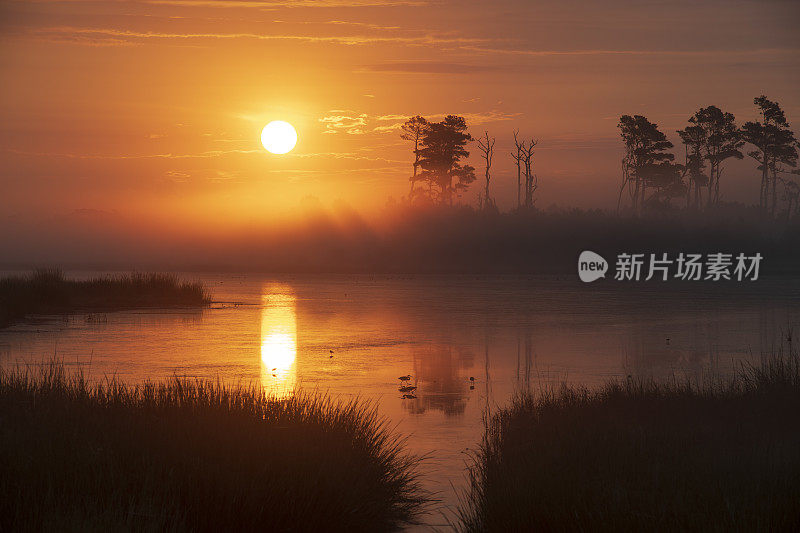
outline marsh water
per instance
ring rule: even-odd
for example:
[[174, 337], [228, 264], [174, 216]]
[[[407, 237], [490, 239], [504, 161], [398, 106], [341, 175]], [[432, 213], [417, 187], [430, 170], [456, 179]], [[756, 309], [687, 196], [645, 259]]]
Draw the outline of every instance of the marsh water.
[[[397, 432], [407, 436], [410, 451], [428, 455], [423, 467], [426, 488], [436, 492], [442, 503], [426, 519], [427, 525], [445, 525], [444, 514], [457, 502], [456, 492], [465, 485], [465, 465], [482, 434], [482, 412], [504, 404], [517, 389], [567, 381], [592, 386], [613, 378], [640, 376], [702, 378], [706, 373], [723, 374], [771, 349], [790, 326], [800, 322], [800, 282], [784, 279], [719, 283], [626, 283], [604, 280], [584, 285], [574, 277], [550, 278], [458, 276], [365, 276], [277, 277], [223, 274], [182, 274], [183, 278], [203, 280], [212, 290], [215, 303], [206, 310], [165, 309], [104, 313], [78, 313], [65, 317], [41, 317], [0, 331], [0, 364], [6, 366], [47, 361], [54, 357], [96, 379], [112, 375], [130, 383], [179, 376], [211, 378], [262, 386], [280, 396], [299, 386], [345, 398], [357, 397], [374, 402]], [[399, 390], [399, 376], [410, 375], [409, 385], [418, 387], [408, 399]], [[68, 273], [78, 278], [96, 273]]]

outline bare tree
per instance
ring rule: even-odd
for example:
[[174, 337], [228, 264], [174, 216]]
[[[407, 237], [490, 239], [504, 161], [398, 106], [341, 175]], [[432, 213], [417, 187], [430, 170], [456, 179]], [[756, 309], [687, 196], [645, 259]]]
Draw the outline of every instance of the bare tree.
[[511, 152], [511, 157], [515, 160], [517, 171], [517, 208], [521, 207], [521, 172], [522, 162], [524, 158], [523, 153], [524, 143], [521, 143], [518, 138], [519, 130], [514, 130], [513, 135], [516, 152]]
[[483, 197], [482, 207], [487, 208], [491, 208], [494, 204], [490, 194], [490, 184], [491, 178], [490, 171], [492, 163], [495, 138], [490, 138], [487, 130], [485, 131], [483, 137], [477, 140], [478, 147], [482, 154], [485, 162], [485, 189]]
[[532, 139], [526, 142], [523, 141], [522, 146], [522, 150], [525, 173], [525, 207], [529, 208], [533, 207], [534, 201], [534, 194], [538, 186], [538, 178], [533, 170], [533, 158], [535, 150], [535, 146], [539, 143], [537, 140]]

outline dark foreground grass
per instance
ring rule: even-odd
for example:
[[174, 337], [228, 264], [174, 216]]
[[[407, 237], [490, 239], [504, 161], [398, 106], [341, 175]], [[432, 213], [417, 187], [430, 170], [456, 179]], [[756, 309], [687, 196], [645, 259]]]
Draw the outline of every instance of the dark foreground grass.
[[148, 273], [135, 273], [101, 277], [85, 280], [69, 280], [59, 269], [39, 269], [26, 276], [0, 278], [0, 327], [34, 314], [62, 313], [83, 310], [97, 311], [143, 307], [205, 306], [210, 302], [210, 294], [200, 282], [181, 282], [174, 274]]
[[80, 377], [67, 377], [62, 366], [52, 365], [35, 374], [20, 370], [0, 373], [0, 531], [387, 531], [414, 517], [424, 503], [416, 478], [417, 459], [403, 452], [403, 442], [393, 435], [371, 407], [361, 402], [336, 403], [323, 396], [302, 394], [283, 400], [266, 397], [255, 389], [229, 387], [212, 382], [179, 380], [129, 387], [114, 381], [92, 386]]
[[791, 346], [758, 366], [746, 367], [733, 379], [700, 384], [641, 382], [610, 383], [598, 391], [565, 387], [540, 393], [519, 394], [508, 407], [487, 418], [486, 434], [470, 472], [471, 486], [459, 509], [462, 531], [800, 531], [800, 359]]

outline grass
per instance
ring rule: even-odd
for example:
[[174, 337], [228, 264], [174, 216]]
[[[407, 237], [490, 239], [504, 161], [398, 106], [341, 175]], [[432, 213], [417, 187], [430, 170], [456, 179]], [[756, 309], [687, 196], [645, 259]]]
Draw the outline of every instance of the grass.
[[97, 311], [144, 307], [203, 306], [210, 303], [210, 294], [201, 282], [181, 282], [175, 275], [156, 273], [135, 273], [101, 277], [85, 280], [69, 280], [60, 269], [38, 269], [26, 276], [0, 278], [0, 328], [33, 314], [52, 314], [86, 310]]
[[677, 531], [800, 531], [800, 357], [790, 341], [758, 365], [747, 365], [733, 378], [710, 380], [704, 383], [639, 381], [614, 382], [596, 390], [563, 386], [538, 393], [520, 393], [507, 407], [486, 418], [485, 435], [469, 471], [470, 487], [464, 495], [458, 511], [461, 531]]
[[257, 389], [224, 386], [216, 382], [175, 379], [165, 383], [127, 386], [114, 380], [92, 386], [81, 376], [67, 375], [62, 365], [50, 364], [37, 372], [19, 369], [0, 372], [0, 530], [113, 531], [387, 531], [414, 517], [425, 503], [415, 474], [418, 459], [405, 453], [403, 445], [369, 405], [362, 402], [337, 403], [324, 396], [299, 394], [284, 400], [267, 397]]

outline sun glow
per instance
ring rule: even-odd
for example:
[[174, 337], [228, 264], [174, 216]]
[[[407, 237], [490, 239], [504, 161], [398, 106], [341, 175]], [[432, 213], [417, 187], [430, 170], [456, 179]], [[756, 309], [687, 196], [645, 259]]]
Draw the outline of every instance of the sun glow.
[[262, 384], [278, 395], [285, 395], [290, 393], [296, 383], [296, 366], [297, 344], [295, 305], [295, 296], [283, 286], [271, 286], [264, 289], [261, 323], [261, 350]]
[[297, 133], [293, 126], [287, 122], [283, 121], [272, 121], [263, 128], [261, 135], [261, 141], [266, 150], [273, 154], [286, 154], [294, 148], [297, 142]]

